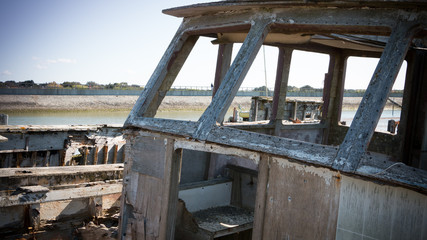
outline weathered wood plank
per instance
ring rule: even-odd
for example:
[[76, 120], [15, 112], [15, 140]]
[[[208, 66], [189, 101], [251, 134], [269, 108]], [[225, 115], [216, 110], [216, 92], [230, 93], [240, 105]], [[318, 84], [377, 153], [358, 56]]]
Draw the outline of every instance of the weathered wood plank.
[[216, 69], [214, 81], [214, 86], [212, 94], [212, 98], [214, 96], [230, 66], [231, 62], [233, 44], [219, 44], [218, 48], [218, 52]]
[[46, 154], [43, 160], [43, 166], [48, 167], [49, 165], [50, 155], [50, 151], [46, 151]]
[[108, 145], [104, 145], [103, 148], [103, 164], [107, 164], [108, 162]]
[[175, 141], [175, 149], [179, 149], [179, 148], [192, 150], [222, 154], [241, 157], [244, 158], [251, 160], [255, 163], [258, 164], [260, 158], [259, 154], [255, 152], [228, 146], [227, 147], [223, 146], [217, 144], [205, 143], [195, 141], [183, 140], [179, 139]]
[[288, 157], [289, 158], [295, 159], [318, 165], [327, 166], [331, 166], [334, 157], [338, 149], [336, 147], [328, 146], [289, 139], [263, 134], [262, 134], [224, 127], [214, 127], [208, 137], [207, 141], [231, 146], [251, 150]]
[[0, 190], [13, 190], [19, 187], [27, 185], [30, 183], [35, 184], [46, 185], [46, 183], [53, 185], [88, 182], [92, 181], [115, 180], [122, 178], [123, 164], [110, 164], [106, 165], [89, 165], [85, 166], [81, 165], [75, 166], [53, 167], [38, 167], [21, 169], [23, 168], [0, 168]]
[[[410, 17], [409, 13], [405, 12], [398, 8], [390, 8], [382, 10], [377, 8], [364, 8], [358, 3], [358, 7], [354, 8], [329, 8], [324, 5], [323, 6], [318, 3], [314, 6], [309, 8], [304, 5], [299, 7], [295, 6], [291, 8], [284, 7], [283, 2], [275, 5], [275, 22], [283, 25], [282, 27], [288, 31], [292, 31], [292, 29], [299, 29], [301, 32], [301, 25], [314, 25], [316, 31], [323, 31], [329, 33], [333, 32], [335, 33], [384, 35], [390, 33], [390, 29], [395, 23], [396, 19], [399, 15], [402, 19]], [[203, 14], [203, 18], [191, 18], [187, 25], [189, 29], [197, 27], [198, 31], [205, 28], [224, 25], [231, 22], [236, 24], [252, 18], [255, 15], [261, 15], [265, 10], [264, 14], [271, 16], [271, 12], [262, 5], [269, 2], [262, 2], [258, 1], [258, 8], [255, 7], [251, 12], [250, 7], [252, 5], [245, 2], [240, 3], [241, 6], [232, 9], [228, 4], [234, 5], [237, 2], [229, 3], [216, 3], [223, 11], [219, 13], [215, 10], [206, 8], [206, 12], [202, 13], [197, 13], [200, 8], [192, 8], [187, 10], [188, 14], [193, 16]], [[174, 9], [164, 10], [164, 13], [179, 16], [185, 15], [178, 15]], [[425, 21], [426, 15], [421, 13], [417, 20], [421, 22]]]
[[36, 192], [22, 193], [14, 195], [8, 196], [0, 196], [0, 207], [7, 207], [11, 206], [33, 204], [65, 200], [86, 198], [99, 196], [118, 193], [121, 193], [122, 189], [122, 184], [120, 183], [118, 184], [101, 184], [93, 186], [80, 187], [76, 188], [69, 189], [51, 190], [47, 192], [43, 193]]
[[264, 224], [265, 208], [267, 198], [268, 186], [269, 172], [270, 158], [267, 154], [262, 154], [258, 168], [258, 178], [256, 195], [256, 199], [254, 211], [253, 234], [253, 240], [262, 240]]
[[167, 133], [179, 135], [184, 136], [191, 136], [196, 128], [196, 122], [165, 119], [152, 118], [136, 117], [128, 120], [128, 127], [139, 127], [148, 130]]
[[140, 116], [149, 117], [154, 117], [154, 116], [161, 101], [172, 84], [175, 78], [185, 61], [191, 50], [198, 38], [197, 36], [190, 36], [184, 32], [185, 24], [183, 23], [178, 30], [151, 77], [142, 93], [138, 99], [129, 115], [129, 116], [124, 125], [127, 126], [129, 121], [133, 118]]
[[98, 163], [98, 151], [99, 153], [98, 145], [96, 145], [94, 149], [93, 158], [93, 165], [97, 165]]
[[89, 148], [85, 147], [84, 149], [83, 160], [83, 165], [88, 165], [88, 158], [89, 152]]
[[[124, 183], [125, 190], [122, 203], [122, 208], [127, 214], [122, 215], [122, 238], [133, 236], [137, 239], [173, 239], [177, 200], [181, 161], [181, 150], [174, 151], [174, 140], [164, 137], [144, 136], [138, 133], [134, 135], [127, 135], [129, 150], [127, 154], [126, 165], [130, 167], [126, 171]], [[143, 171], [135, 171], [135, 164], [150, 166]], [[137, 235], [129, 235], [123, 236], [127, 231]], [[151, 168], [150, 165], [156, 165], [158, 169]]]
[[205, 140], [211, 129], [215, 124], [217, 122], [222, 122], [223, 118], [238, 90], [257, 53], [269, 31], [268, 25], [270, 24], [270, 19], [264, 20], [264, 19], [255, 22], [251, 28], [232, 65], [225, 75], [223, 82], [218, 90], [211, 103], [200, 118], [198, 122], [198, 126], [196, 131], [193, 135], [194, 138]]
[[273, 102], [273, 108], [271, 117], [271, 121], [279, 120], [283, 120], [284, 110], [284, 106], [286, 103], [286, 96], [288, 85], [289, 74], [292, 55], [293, 50], [289, 49], [279, 48], [279, 51], [277, 67], [275, 84]]
[[361, 102], [347, 134], [333, 163], [334, 168], [344, 171], [354, 171], [356, 170], [361, 158], [366, 151], [387, 100], [389, 94], [392, 89], [393, 85], [410, 44], [416, 28], [413, 23], [403, 22], [398, 22], [393, 31], [375, 70], [370, 83]]
[[117, 163], [118, 146], [116, 143], [113, 148], [113, 159], [112, 163], [114, 164]]
[[163, 209], [162, 214], [166, 223], [161, 226], [160, 233], [160, 238], [169, 239], [174, 239], [175, 231], [175, 223], [177, 212], [178, 203], [179, 183], [181, 173], [182, 155], [182, 149], [174, 150], [174, 141], [170, 139], [167, 140], [166, 153], [167, 165], [165, 171], [165, 176], [169, 176], [165, 180], [165, 184], [164, 184], [167, 188], [163, 195], [163, 202], [166, 203]]
[[264, 222], [262, 231], [263, 235], [262, 239], [334, 239], [336, 232], [336, 225], [338, 213], [340, 186], [340, 173], [336, 171], [332, 171], [326, 168], [318, 168], [291, 162], [286, 159], [273, 157], [270, 162], [267, 193], [265, 204]]

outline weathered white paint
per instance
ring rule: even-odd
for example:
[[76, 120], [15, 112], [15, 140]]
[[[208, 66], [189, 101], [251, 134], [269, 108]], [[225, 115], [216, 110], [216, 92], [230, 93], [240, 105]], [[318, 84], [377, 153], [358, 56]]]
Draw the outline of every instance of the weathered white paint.
[[374, 182], [362, 180], [352, 177], [342, 176], [336, 238], [338, 239], [427, 239], [427, 198], [422, 194], [408, 189], [386, 185], [382, 185]]
[[272, 161], [276, 163], [281, 167], [284, 168], [293, 168], [297, 171], [302, 172], [301, 175], [308, 174], [316, 175], [325, 181], [326, 185], [330, 185], [333, 177], [339, 175], [339, 173], [338, 172], [334, 172], [326, 168], [316, 167], [306, 165], [298, 163], [291, 162], [283, 158], [272, 157]]

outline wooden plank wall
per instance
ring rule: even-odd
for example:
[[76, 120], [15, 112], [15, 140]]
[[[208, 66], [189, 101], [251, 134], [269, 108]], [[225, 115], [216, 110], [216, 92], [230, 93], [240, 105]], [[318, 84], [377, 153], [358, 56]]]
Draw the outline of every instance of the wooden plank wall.
[[174, 151], [174, 140], [161, 137], [142, 136], [138, 134], [135, 136], [127, 136], [128, 143], [126, 147], [127, 152], [125, 162], [125, 176], [121, 207], [123, 213], [121, 217], [121, 228], [120, 239], [173, 239], [178, 193], [178, 185], [180, 172], [182, 151], [180, 150]]
[[325, 168], [319, 168], [293, 163], [283, 158], [269, 157], [265, 157], [261, 159], [259, 177], [259, 183], [257, 193], [257, 200], [255, 214], [254, 235], [254, 239], [334, 239], [335, 237], [339, 198], [340, 178], [339, 173], [331, 171]]

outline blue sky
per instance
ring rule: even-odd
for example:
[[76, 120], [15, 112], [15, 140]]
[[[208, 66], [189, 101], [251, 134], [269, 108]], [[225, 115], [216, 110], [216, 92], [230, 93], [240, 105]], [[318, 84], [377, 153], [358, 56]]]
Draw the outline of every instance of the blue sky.
[[[103, 84], [118, 82], [127, 82], [131, 84], [145, 85], [167, 47], [182, 19], [162, 14], [162, 9], [202, 2], [193, 0], [152, 1], [132, 0], [75, 0], [71, 1], [45, 0], [0, 0], [0, 81], [13, 80], [17, 81], [32, 80], [38, 83], [73, 81], [84, 83], [91, 81]], [[209, 39], [200, 39], [174, 84], [176, 86], [210, 86], [214, 76], [217, 46], [211, 44]], [[310, 85], [314, 87], [322, 87], [324, 74], [327, 70], [328, 57], [324, 55], [295, 52], [292, 64], [289, 85], [297, 86]], [[365, 64], [355, 59], [355, 63], [349, 64], [346, 88], [366, 88], [375, 66], [372, 62]], [[259, 54], [242, 86], [247, 87], [255, 87], [265, 85], [264, 73], [263, 48]], [[278, 50], [266, 46], [265, 51], [267, 71], [267, 86], [273, 88]], [[403, 80], [401, 76], [395, 85], [397, 89], [403, 89]], [[233, 53], [237, 52], [239, 45], [235, 45]]]

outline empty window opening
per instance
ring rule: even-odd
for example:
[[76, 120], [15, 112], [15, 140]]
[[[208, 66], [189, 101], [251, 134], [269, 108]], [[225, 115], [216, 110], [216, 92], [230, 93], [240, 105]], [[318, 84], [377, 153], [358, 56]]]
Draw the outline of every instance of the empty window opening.
[[[349, 57], [347, 61], [344, 90], [343, 106], [341, 116], [341, 123], [350, 126], [364, 93], [368, 87], [370, 81], [377, 65], [379, 60], [378, 58], [356, 57]], [[389, 130], [396, 134], [396, 127], [390, 129], [389, 125], [389, 121], [396, 126], [396, 125], [400, 120], [401, 109], [407, 64], [405, 60], [401, 67], [390, 94], [386, 105], [383, 111], [375, 131], [387, 132]]]
[[199, 38], [178, 74], [171, 88], [162, 102], [156, 114], [156, 118], [197, 121], [211, 102], [212, 96], [212, 86], [214, 79], [218, 46], [211, 43], [212, 38], [200, 37]]

